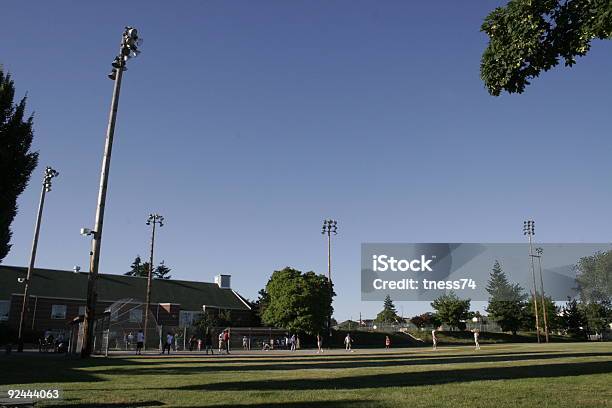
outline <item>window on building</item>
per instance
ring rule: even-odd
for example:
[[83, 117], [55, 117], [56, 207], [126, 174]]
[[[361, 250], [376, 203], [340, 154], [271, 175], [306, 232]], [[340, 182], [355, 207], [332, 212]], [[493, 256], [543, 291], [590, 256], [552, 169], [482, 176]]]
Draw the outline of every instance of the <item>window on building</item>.
[[194, 322], [198, 320], [202, 312], [196, 311], [180, 311], [179, 316], [179, 326], [182, 327], [187, 327], [192, 326]]
[[78, 315], [80, 316], [85, 315], [86, 311], [86, 306], [79, 306], [78, 311]]
[[0, 321], [4, 321], [8, 320], [9, 316], [10, 305], [10, 301], [0, 301]]
[[141, 323], [142, 321], [142, 310], [140, 309], [132, 309], [131, 311], [130, 309], [129, 320], [131, 322]]
[[51, 316], [52, 319], [65, 319], [66, 317], [66, 309], [67, 309], [66, 305], [52, 305]]

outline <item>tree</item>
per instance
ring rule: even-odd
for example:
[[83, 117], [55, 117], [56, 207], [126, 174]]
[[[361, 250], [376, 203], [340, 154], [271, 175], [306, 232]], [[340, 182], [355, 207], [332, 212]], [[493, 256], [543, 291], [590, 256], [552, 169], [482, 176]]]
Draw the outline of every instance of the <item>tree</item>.
[[138, 254], [131, 265], [131, 270], [123, 274], [129, 276], [148, 277], [149, 263], [147, 262], [142, 262], [141, 258]]
[[588, 333], [602, 333], [609, 325], [612, 320], [612, 308], [609, 302], [592, 302], [590, 303], [582, 303], [580, 306], [584, 318], [586, 329]]
[[496, 321], [500, 326], [503, 331], [511, 331], [515, 336], [517, 331], [521, 326], [523, 318], [523, 310], [525, 306], [526, 295], [518, 284], [511, 284], [508, 280], [506, 275], [503, 271], [500, 263], [496, 260], [491, 272], [489, 281], [486, 288], [490, 296], [488, 306], [486, 309], [490, 318]]
[[612, 251], [598, 252], [591, 256], [581, 258], [576, 266], [577, 275], [576, 280], [579, 294], [581, 302], [579, 306], [583, 314], [585, 326], [589, 332], [595, 332], [599, 333], [605, 329], [612, 321]]
[[441, 322], [446, 324], [452, 328], [465, 329], [465, 320], [469, 318], [469, 312], [471, 300], [469, 299], [460, 299], [452, 290], [449, 294], [443, 295], [434, 300], [431, 305], [436, 311]]
[[604, 303], [612, 300], [612, 250], [605, 252], [598, 252], [591, 256], [581, 258], [576, 266], [576, 280], [581, 301], [584, 303]]
[[206, 333], [213, 332], [215, 328], [219, 326], [219, 322], [216, 316], [209, 312], [205, 312], [200, 315], [198, 320], [194, 322], [194, 327], [195, 327], [199, 337], [202, 338], [204, 337]]
[[480, 29], [489, 36], [489, 43], [482, 56], [481, 63], [481, 77], [491, 95], [498, 96], [503, 91], [510, 93], [522, 93], [532, 78], [558, 65], [562, 59], [566, 66], [573, 66], [577, 57], [587, 55], [592, 39], [609, 39], [612, 35], [612, 3], [608, 0], [510, 0], [505, 7], [497, 7], [485, 19]]
[[584, 334], [584, 328], [586, 325], [585, 317], [584, 316], [577, 300], [568, 298], [568, 302], [566, 304], [563, 308], [562, 313], [562, 326], [565, 331], [570, 334], [576, 336], [582, 337]]
[[261, 289], [258, 293], [258, 299], [254, 301], [249, 300], [248, 303], [250, 304], [253, 314], [252, 325], [256, 327], [262, 326], [263, 321], [262, 316], [265, 309], [269, 302], [269, 296], [265, 289]]
[[430, 327], [436, 327], [440, 326], [442, 322], [441, 322], [439, 318], [436, 314], [429, 312], [412, 317], [410, 320], [413, 324], [419, 328]]
[[[561, 322], [558, 316], [560, 310], [550, 296], [544, 296], [544, 304], [546, 308], [547, 318], [547, 323], [549, 331], [557, 329], [561, 327]], [[533, 297], [530, 297], [523, 310], [523, 319], [521, 327], [525, 330], [532, 330], [535, 325], [535, 306], [533, 301]], [[544, 331], [544, 309], [542, 303], [542, 297], [540, 293], [536, 293], [538, 305], [538, 314], [540, 329]]]
[[155, 268], [154, 273], [154, 278], [159, 279], [164, 279], [166, 280], [171, 279], [171, 275], [168, 274], [171, 272], [171, 269], [164, 264], [166, 263], [162, 260], [157, 268]]
[[38, 152], [30, 152], [33, 136], [33, 116], [25, 117], [26, 97], [22, 98], [18, 104], [14, 104], [15, 87], [10, 74], [5, 74], [0, 65], [0, 264], [12, 247], [10, 243], [12, 235], [10, 227], [17, 213], [17, 199], [27, 186], [32, 172], [38, 164]]
[[392, 300], [388, 294], [384, 300], [383, 309], [381, 312], [377, 314], [375, 322], [382, 323], [397, 323], [401, 318], [397, 314], [397, 312]]
[[[148, 277], [149, 269], [149, 262], [142, 262], [141, 258], [138, 254], [134, 260], [130, 267], [130, 271], [123, 274], [129, 276], [144, 277]], [[158, 267], [154, 268], [152, 277], [156, 279], [171, 279], [171, 275], [169, 275], [171, 269], [165, 265], [165, 261], [161, 261]]]
[[333, 311], [332, 304], [333, 289], [328, 279], [323, 275], [318, 275], [313, 272], [304, 273], [289, 267], [273, 273], [265, 288], [267, 295], [266, 304], [262, 316], [264, 323], [289, 330], [293, 332], [305, 333], [313, 335], [321, 332], [326, 326], [328, 317]]

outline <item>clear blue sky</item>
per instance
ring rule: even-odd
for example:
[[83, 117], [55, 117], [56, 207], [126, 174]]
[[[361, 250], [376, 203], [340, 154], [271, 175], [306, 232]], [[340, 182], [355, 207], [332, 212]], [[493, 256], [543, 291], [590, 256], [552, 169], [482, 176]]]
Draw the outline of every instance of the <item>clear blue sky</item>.
[[[141, 57], [131, 61], [124, 79], [113, 154], [101, 259], [101, 272], [123, 273], [137, 254], [148, 255], [149, 231], [144, 221], [152, 210], [165, 215], [168, 224], [157, 234], [157, 261], [164, 259], [176, 278], [210, 281], [216, 273], [232, 274], [234, 289], [253, 299], [273, 270], [289, 265], [304, 270], [326, 271], [326, 243], [319, 230], [324, 216], [339, 219], [339, 233], [334, 245], [335, 306], [337, 319], [374, 315], [382, 305], [360, 301], [360, 243], [368, 242], [521, 242], [523, 219], [535, 218], [537, 239], [546, 242], [609, 242], [612, 228], [612, 171], [610, 125], [612, 43], [594, 42], [592, 51], [572, 69], [558, 68], [539, 77], [524, 95], [489, 97], [479, 77], [479, 62], [487, 37], [478, 31], [483, 17], [499, 2], [225, 1], [139, 2], [40, 2], [35, 5], [4, 1], [0, 29], [0, 63], [13, 75], [19, 96], [28, 93], [30, 109], [35, 111], [35, 149], [40, 151], [40, 164], [19, 203], [19, 213], [13, 225], [13, 249], [3, 264], [27, 265], [42, 171], [49, 164], [61, 172], [47, 200], [37, 262], [39, 267], [70, 269], [77, 264], [87, 270], [90, 241], [77, 233], [82, 226], [93, 226], [105, 129], [113, 83], [106, 78], [124, 25], [136, 25], [145, 40]], [[407, 302], [398, 304], [407, 316], [428, 307]]]

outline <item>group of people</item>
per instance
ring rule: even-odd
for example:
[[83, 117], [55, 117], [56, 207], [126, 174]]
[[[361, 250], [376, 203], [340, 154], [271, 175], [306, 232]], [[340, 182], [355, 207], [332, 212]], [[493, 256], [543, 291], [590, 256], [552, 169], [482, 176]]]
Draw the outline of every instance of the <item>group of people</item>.
[[[299, 335], [293, 334], [290, 337], [288, 333], [285, 337], [277, 338], [276, 339], [272, 338], [268, 341], [264, 341], [262, 344], [262, 350], [266, 350], [281, 349], [294, 351], [301, 348]], [[243, 339], [243, 345], [246, 338], [246, 335]]]
[[41, 339], [39, 339], [39, 351], [51, 351], [58, 353], [63, 353], [67, 352], [68, 344], [67, 340], [65, 340], [62, 332], [58, 334], [57, 338], [54, 338], [53, 334], [50, 330], [46, 330]]
[[136, 353], [137, 355], [142, 354], [142, 350], [144, 345], [144, 333], [142, 329], [136, 333], [136, 336], [131, 332], [128, 333], [126, 337], [126, 343], [127, 349], [130, 349], [134, 343], [134, 339], [135, 341], [136, 349]]
[[[201, 351], [203, 345], [206, 354], [214, 355], [213, 336], [212, 330], [207, 330], [203, 336], [203, 340], [198, 338], [194, 335], [191, 336], [187, 342], [189, 351]], [[143, 330], [141, 329], [135, 335], [131, 332], [128, 333], [125, 338], [126, 344], [128, 351], [133, 345], [135, 339], [136, 351], [136, 355], [141, 355], [143, 349], [145, 338]], [[230, 329], [225, 329], [218, 335], [218, 352], [221, 353], [223, 351], [230, 355]], [[175, 345], [175, 334], [168, 330], [162, 344], [162, 350], [161, 354], [169, 354], [172, 349], [176, 350]]]
[[[268, 342], [263, 342], [262, 350], [271, 350], [275, 348], [280, 348], [293, 351], [300, 348], [300, 341], [299, 336], [293, 334], [280, 339], [272, 339]], [[203, 341], [206, 354], [214, 355], [213, 344], [213, 337], [212, 330], [207, 330], [204, 335], [204, 339], [199, 339], [193, 334], [188, 342], [189, 347], [189, 351], [201, 351]], [[230, 343], [231, 335], [229, 329], [224, 329], [218, 336], [218, 351], [220, 355], [224, 350], [226, 354], [230, 354]], [[142, 354], [144, 342], [144, 334], [142, 330], [138, 330], [135, 337], [131, 332], [127, 335], [126, 341], [129, 347], [136, 339], [136, 355]], [[64, 342], [60, 339], [54, 340], [52, 334], [45, 332], [45, 338], [41, 340], [41, 344], [51, 344], [57, 352]], [[162, 354], [166, 353], [170, 355], [170, 350], [173, 348], [175, 337], [172, 332], [167, 332], [164, 344], [163, 343]], [[344, 339], [345, 350], [353, 352], [352, 346], [355, 339], [348, 332]], [[434, 328], [431, 332], [433, 350], [437, 350], [438, 339], [436, 333], [442, 328]], [[316, 337], [317, 349], [317, 353], [323, 353], [323, 337], [318, 333]], [[480, 350], [479, 338], [480, 334], [478, 329], [472, 330], [474, 338], [475, 350]], [[250, 342], [248, 336], [243, 336], [242, 341], [243, 350], [250, 350]], [[384, 342], [385, 349], [390, 349], [391, 345], [391, 338], [387, 335]]]

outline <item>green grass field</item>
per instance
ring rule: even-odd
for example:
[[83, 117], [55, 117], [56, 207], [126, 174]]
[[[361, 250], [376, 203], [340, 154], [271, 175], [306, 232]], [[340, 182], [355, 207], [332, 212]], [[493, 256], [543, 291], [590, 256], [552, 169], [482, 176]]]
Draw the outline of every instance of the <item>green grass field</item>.
[[[0, 357], [0, 383], [3, 388], [61, 388], [64, 400], [54, 404], [64, 406], [97, 407], [142, 407], [160, 406], [183, 407], [359, 407], [552, 407], [612, 407], [612, 343], [565, 343], [548, 345], [526, 344], [486, 345], [477, 353], [470, 347], [440, 347], [436, 353], [427, 348], [393, 349], [389, 351], [370, 349], [348, 353], [340, 349], [320, 356], [306, 349], [292, 354], [288, 352], [258, 352], [251, 355], [209, 356], [178, 355], [166, 357], [161, 356], [94, 358], [85, 361], [53, 355], [12, 355]], [[38, 406], [54, 405], [46, 402]]]

